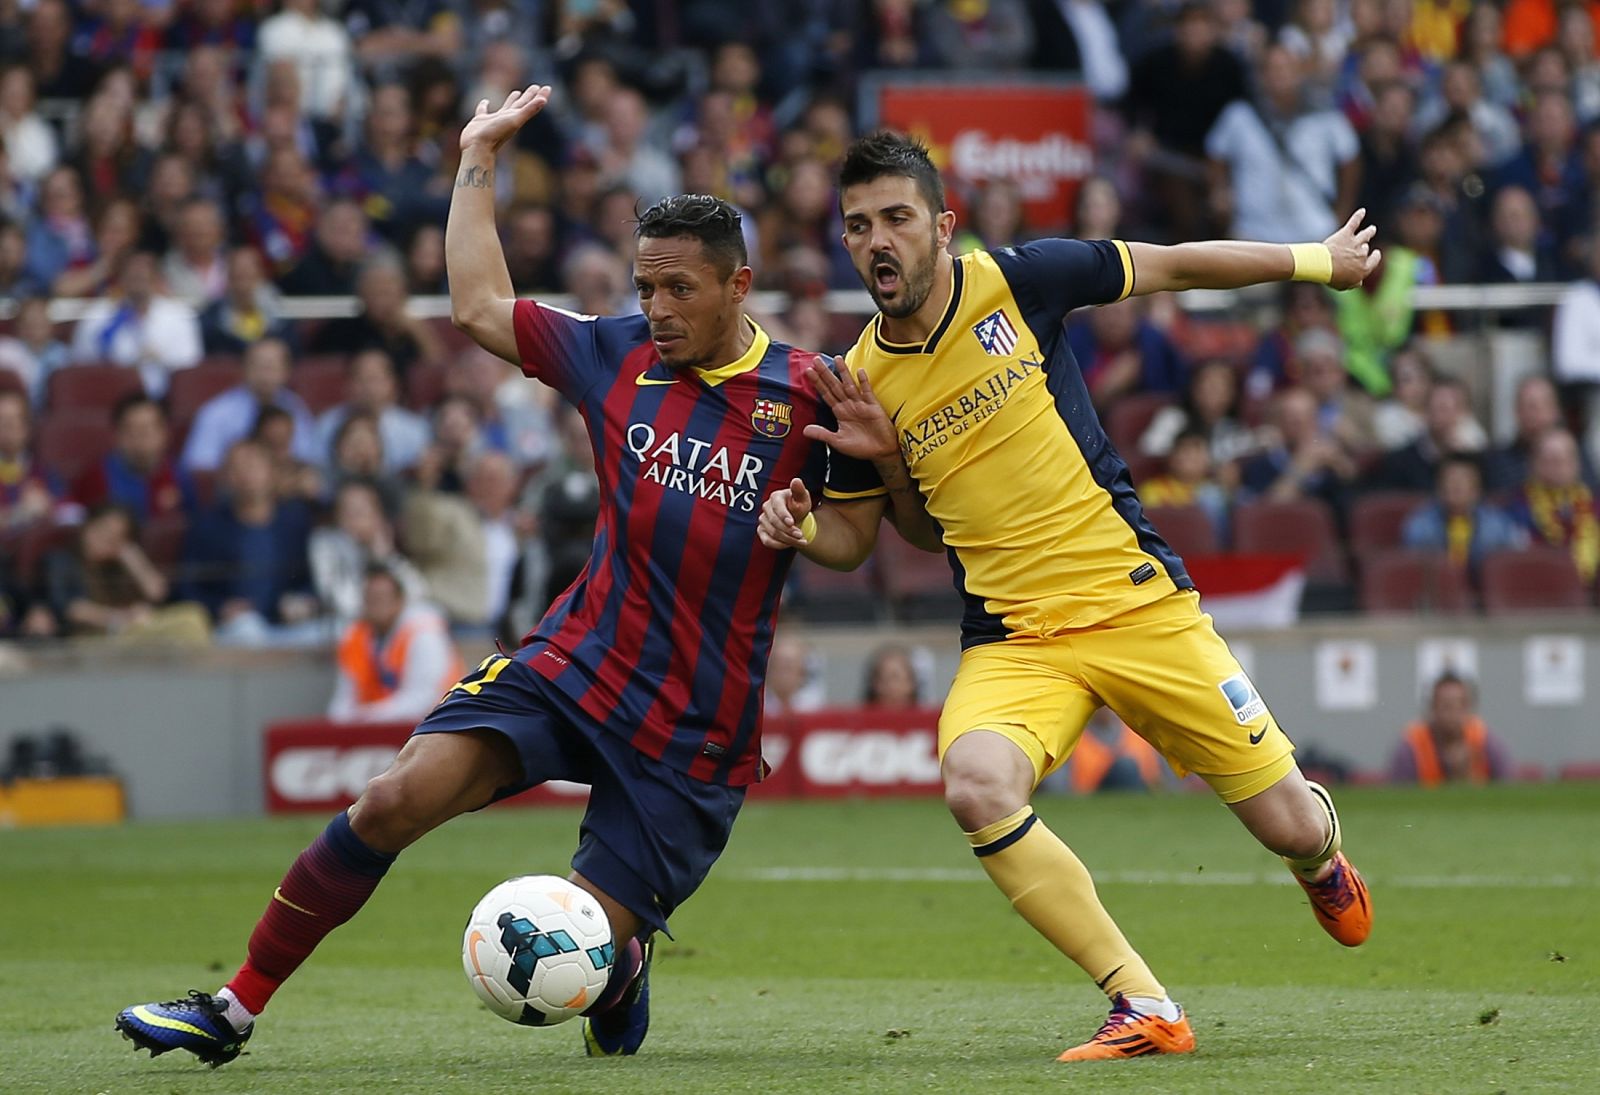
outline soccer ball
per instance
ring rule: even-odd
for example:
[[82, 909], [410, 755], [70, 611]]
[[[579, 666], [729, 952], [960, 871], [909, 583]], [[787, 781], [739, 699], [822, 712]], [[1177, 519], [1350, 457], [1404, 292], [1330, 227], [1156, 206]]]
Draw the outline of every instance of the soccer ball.
[[608, 980], [613, 962], [613, 937], [606, 914], [594, 896], [565, 879], [548, 875], [512, 877], [491, 889], [471, 912], [464, 934], [462, 956], [464, 970], [477, 996], [496, 1014], [509, 1021], [530, 1026], [551, 1026], [576, 1016], [598, 999]]

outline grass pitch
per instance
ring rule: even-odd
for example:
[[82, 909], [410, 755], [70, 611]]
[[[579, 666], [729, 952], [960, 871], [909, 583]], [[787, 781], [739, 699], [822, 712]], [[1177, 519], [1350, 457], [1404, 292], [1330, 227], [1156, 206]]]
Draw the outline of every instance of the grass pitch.
[[479, 1008], [459, 968], [460, 925], [479, 895], [508, 874], [563, 871], [575, 837], [577, 812], [503, 810], [457, 820], [406, 853], [364, 912], [330, 938], [275, 1000], [243, 1057], [213, 1074], [183, 1053], [150, 1061], [111, 1030], [119, 1006], [218, 986], [241, 959], [246, 935], [289, 861], [323, 824], [314, 819], [0, 833], [0, 1093], [445, 1093], [1002, 1092], [1066, 1089], [1101, 1092], [1600, 1092], [1600, 788], [1564, 785], [1433, 792], [1343, 791], [1347, 848], [1372, 884], [1377, 922], [1371, 942], [1350, 952], [1324, 937], [1288, 876], [1207, 796], [1040, 799], [1040, 813], [1097, 873], [1104, 901], [1192, 1017], [1201, 1048], [1195, 1056], [1061, 1067], [1053, 1055], [1093, 1032], [1104, 1015], [1104, 999], [1015, 916], [987, 882], [937, 801], [758, 804], [745, 810], [728, 851], [658, 952], [652, 1033], [637, 1059], [585, 1060], [576, 1023], [545, 1030], [514, 1028]]

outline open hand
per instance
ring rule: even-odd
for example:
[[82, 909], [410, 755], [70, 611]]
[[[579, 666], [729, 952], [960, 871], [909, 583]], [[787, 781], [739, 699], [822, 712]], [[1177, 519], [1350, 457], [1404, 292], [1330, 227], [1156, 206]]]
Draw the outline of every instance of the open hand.
[[510, 93], [499, 109], [491, 111], [489, 100], [485, 99], [478, 103], [473, 116], [462, 130], [459, 145], [464, 152], [474, 146], [485, 146], [491, 153], [495, 152], [548, 103], [552, 88], [548, 85], [530, 85], [527, 89]]
[[893, 423], [873, 393], [865, 369], [854, 376], [840, 357], [832, 359], [838, 366], [837, 373], [829, 367], [829, 359], [817, 356], [808, 371], [818, 391], [834, 414], [838, 427], [835, 431], [816, 424], [805, 427], [804, 436], [825, 442], [840, 454], [864, 460], [883, 460], [898, 459], [900, 452]]
[[1376, 230], [1376, 225], [1361, 226], [1367, 211], [1363, 208], [1355, 211], [1343, 226], [1324, 241], [1331, 254], [1333, 270], [1329, 285], [1336, 290], [1349, 289], [1361, 284], [1378, 266], [1382, 257], [1381, 250], [1369, 247]]
[[788, 488], [773, 492], [763, 505], [758, 522], [758, 538], [764, 546], [776, 550], [803, 547], [809, 542], [800, 529], [800, 524], [812, 508], [812, 500], [803, 481], [795, 477]]

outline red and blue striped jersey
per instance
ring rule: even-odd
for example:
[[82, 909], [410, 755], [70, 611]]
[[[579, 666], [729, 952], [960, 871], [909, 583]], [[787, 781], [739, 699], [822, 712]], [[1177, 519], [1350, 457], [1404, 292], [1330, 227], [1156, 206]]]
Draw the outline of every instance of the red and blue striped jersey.
[[880, 491], [867, 466], [841, 457], [802, 434], [807, 425], [834, 421], [804, 372], [814, 355], [774, 342], [753, 322], [753, 345], [738, 361], [714, 370], [675, 370], [661, 363], [644, 317], [596, 318], [522, 300], [515, 306], [514, 325], [524, 372], [554, 387], [580, 410], [587, 424], [600, 485], [601, 507], [589, 564], [527, 637], [517, 657], [561, 689], [607, 730], [627, 738], [637, 749], [701, 780], [739, 785], [759, 779], [762, 691], [780, 595], [794, 552], [768, 550], [756, 537], [757, 518], [767, 494], [799, 477], [817, 498], [826, 486], [848, 495]]

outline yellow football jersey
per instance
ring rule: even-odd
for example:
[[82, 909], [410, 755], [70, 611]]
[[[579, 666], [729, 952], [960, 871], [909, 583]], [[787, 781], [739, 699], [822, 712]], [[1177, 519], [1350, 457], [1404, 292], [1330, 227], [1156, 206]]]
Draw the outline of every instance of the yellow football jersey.
[[893, 344], [882, 337], [876, 316], [846, 357], [851, 368], [863, 369], [900, 434], [902, 455], [944, 537], [957, 586], [968, 604], [963, 623], [963, 647], [1019, 636], [1042, 636], [1095, 624], [1178, 589], [1194, 588], [1180, 559], [1147, 522], [1123, 461], [1109, 444], [1065, 337], [1062, 319], [1076, 307], [1119, 301], [1131, 291], [1134, 274], [1130, 253], [1123, 242], [1052, 239], [956, 258], [949, 307], [925, 344]]

